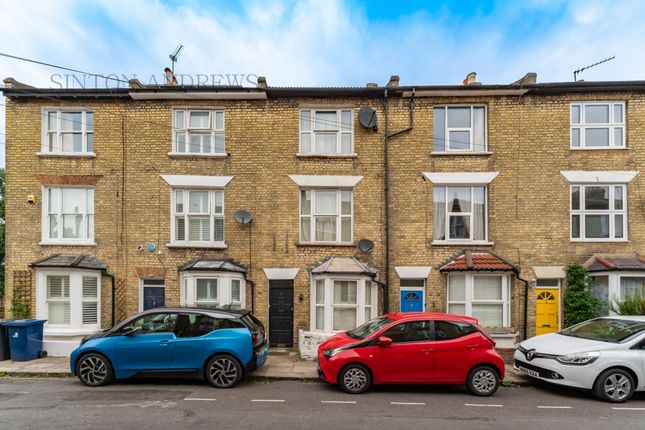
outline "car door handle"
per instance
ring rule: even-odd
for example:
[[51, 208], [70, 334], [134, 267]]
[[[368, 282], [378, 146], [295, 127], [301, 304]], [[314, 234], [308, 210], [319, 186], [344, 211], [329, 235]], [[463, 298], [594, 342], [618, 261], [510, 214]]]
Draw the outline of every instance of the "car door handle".
[[166, 346], [172, 343], [174, 341], [168, 340], [163, 340], [159, 342], [161, 346]]
[[469, 344], [465, 346], [468, 348], [475, 348], [481, 346], [478, 344]]
[[429, 353], [434, 351], [434, 349], [432, 348], [425, 348], [420, 351], [426, 354], [430, 354]]

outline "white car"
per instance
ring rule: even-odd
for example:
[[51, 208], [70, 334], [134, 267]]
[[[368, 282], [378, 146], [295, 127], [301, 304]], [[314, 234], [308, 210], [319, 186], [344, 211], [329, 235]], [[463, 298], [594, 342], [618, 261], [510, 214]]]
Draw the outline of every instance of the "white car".
[[617, 403], [627, 401], [635, 391], [645, 391], [645, 316], [610, 316], [589, 320], [556, 333], [547, 334], [528, 339], [520, 344], [514, 355], [514, 368], [519, 371], [534, 378], [556, 384], [572, 387], [592, 390], [595, 396], [605, 401]]

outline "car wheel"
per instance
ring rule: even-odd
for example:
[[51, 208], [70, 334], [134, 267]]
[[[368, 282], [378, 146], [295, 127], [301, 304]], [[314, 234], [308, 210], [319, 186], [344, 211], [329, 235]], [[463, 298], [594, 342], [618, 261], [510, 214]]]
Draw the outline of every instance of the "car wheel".
[[110, 361], [104, 356], [97, 353], [88, 353], [79, 359], [76, 366], [76, 373], [79, 379], [84, 385], [93, 387], [106, 385], [112, 382], [114, 378], [114, 373]]
[[491, 396], [496, 392], [500, 384], [500, 380], [497, 372], [492, 367], [481, 365], [483, 366], [478, 366], [471, 370], [467, 377], [466, 384], [467, 389], [473, 394], [479, 396]]
[[206, 366], [206, 378], [210, 384], [217, 388], [232, 388], [240, 382], [242, 378], [242, 366], [236, 358], [227, 354], [222, 354], [214, 357], [209, 360]]
[[634, 379], [629, 373], [621, 369], [608, 369], [598, 377], [594, 385], [593, 391], [595, 396], [600, 399], [608, 402], [617, 403], [621, 403], [630, 399], [634, 392]]
[[351, 394], [360, 394], [365, 392], [372, 386], [372, 378], [370, 372], [365, 366], [357, 364], [352, 364], [345, 367], [341, 372], [338, 379], [338, 382], [342, 390]]

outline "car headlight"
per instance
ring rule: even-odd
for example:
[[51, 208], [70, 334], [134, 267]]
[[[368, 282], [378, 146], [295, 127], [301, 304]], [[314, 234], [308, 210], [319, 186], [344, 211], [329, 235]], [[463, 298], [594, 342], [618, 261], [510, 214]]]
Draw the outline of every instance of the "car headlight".
[[346, 349], [345, 347], [341, 347], [333, 349], [328, 349], [323, 351], [323, 354], [326, 358], [330, 358], [336, 355]]
[[563, 364], [574, 365], [586, 365], [591, 363], [598, 359], [600, 355], [600, 351], [594, 351], [592, 352], [585, 352], [569, 354], [558, 356], [557, 355], [556, 360]]

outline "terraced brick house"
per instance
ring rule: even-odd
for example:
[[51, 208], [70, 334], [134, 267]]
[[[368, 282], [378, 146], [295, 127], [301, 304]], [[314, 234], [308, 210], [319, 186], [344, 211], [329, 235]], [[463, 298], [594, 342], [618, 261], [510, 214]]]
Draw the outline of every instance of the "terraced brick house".
[[563, 265], [585, 261], [595, 275], [594, 292], [605, 299], [644, 287], [645, 201], [641, 171], [645, 165], [645, 82], [583, 82], [538, 84], [531, 74], [509, 85], [480, 85], [472, 76], [461, 86], [400, 86], [396, 76], [385, 87], [345, 88], [270, 88], [262, 78], [256, 88], [223, 87], [145, 86], [133, 81], [128, 89], [53, 89], [29, 87], [10, 78], [5, 80], [6, 126], [7, 312], [15, 294], [29, 303], [33, 317], [46, 319], [45, 347], [51, 355], [66, 355], [86, 334], [145, 309], [163, 306], [226, 306], [251, 309], [267, 326], [271, 345], [298, 346], [305, 357], [311, 354], [320, 340], [334, 332], [351, 328], [387, 311], [445, 311], [476, 316], [494, 334], [500, 347], [510, 347], [521, 338], [557, 329], [561, 321], [559, 305], [564, 281]]

